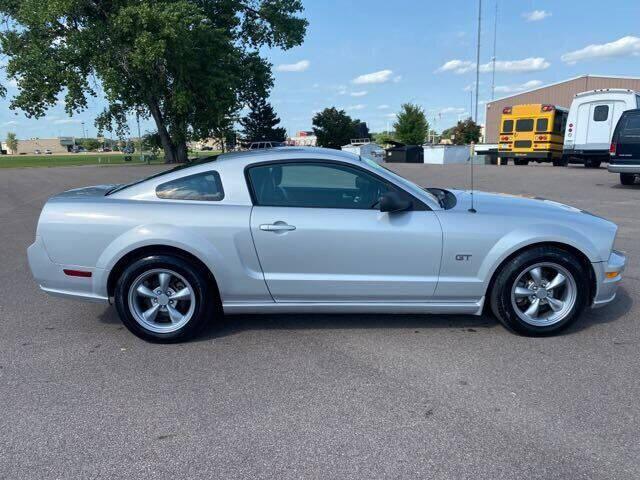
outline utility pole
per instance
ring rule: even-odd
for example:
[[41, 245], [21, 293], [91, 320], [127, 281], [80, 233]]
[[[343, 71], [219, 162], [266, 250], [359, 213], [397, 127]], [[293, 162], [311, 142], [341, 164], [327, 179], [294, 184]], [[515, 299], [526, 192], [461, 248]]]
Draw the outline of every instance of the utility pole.
[[139, 117], [139, 113], [137, 111], [136, 113], [137, 129], [138, 133], [138, 137], [140, 154], [140, 161], [142, 162], [144, 161], [144, 157], [142, 149], [142, 141], [141, 134]]
[[475, 104], [475, 113], [474, 120], [477, 125], [478, 119], [478, 102], [479, 84], [480, 62], [480, 53], [481, 31], [482, 5], [482, 0], [479, 0], [478, 7], [478, 33], [477, 44], [476, 67], [476, 81]]
[[494, 31], [493, 53], [492, 60], [492, 83], [491, 87], [492, 93], [492, 101], [495, 97], [495, 83], [496, 61], [497, 34], [498, 12], [498, 0], [496, 0], [495, 7]]

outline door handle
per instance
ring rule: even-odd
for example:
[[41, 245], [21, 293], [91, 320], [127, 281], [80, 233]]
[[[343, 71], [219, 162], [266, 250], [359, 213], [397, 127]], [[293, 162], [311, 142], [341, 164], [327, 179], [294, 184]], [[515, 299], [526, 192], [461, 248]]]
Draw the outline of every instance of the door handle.
[[281, 232], [292, 231], [296, 229], [296, 227], [292, 225], [289, 225], [283, 222], [277, 222], [273, 224], [262, 224], [258, 227], [263, 231], [274, 232]]

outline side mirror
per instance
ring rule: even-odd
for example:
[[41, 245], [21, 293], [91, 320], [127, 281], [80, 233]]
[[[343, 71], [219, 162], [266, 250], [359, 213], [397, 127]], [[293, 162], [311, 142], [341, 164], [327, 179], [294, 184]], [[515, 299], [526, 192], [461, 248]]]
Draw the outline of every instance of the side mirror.
[[379, 198], [379, 210], [382, 212], [386, 212], [391, 213], [405, 211], [411, 207], [412, 203], [408, 200], [404, 199], [396, 192], [391, 191], [386, 193]]

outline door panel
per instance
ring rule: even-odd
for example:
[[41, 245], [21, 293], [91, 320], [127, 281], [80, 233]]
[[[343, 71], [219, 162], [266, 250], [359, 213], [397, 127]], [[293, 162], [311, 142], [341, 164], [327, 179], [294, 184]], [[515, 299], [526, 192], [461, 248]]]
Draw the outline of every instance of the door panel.
[[389, 214], [373, 210], [254, 206], [251, 217], [251, 228], [256, 248], [269, 290], [277, 302], [297, 301], [322, 302], [421, 302], [427, 300], [434, 294], [441, 262], [442, 236], [440, 224], [433, 211], [412, 211]]

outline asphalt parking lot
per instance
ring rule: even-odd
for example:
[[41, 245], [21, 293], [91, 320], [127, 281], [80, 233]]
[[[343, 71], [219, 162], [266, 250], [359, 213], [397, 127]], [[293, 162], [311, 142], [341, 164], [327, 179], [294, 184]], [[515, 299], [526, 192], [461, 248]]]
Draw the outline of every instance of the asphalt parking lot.
[[[624, 187], [604, 169], [478, 166], [475, 171], [477, 189], [541, 196], [577, 206], [615, 221], [620, 226], [617, 247], [628, 252], [629, 265], [616, 303], [602, 309], [586, 312], [580, 323], [562, 336], [542, 339], [522, 338], [509, 333], [490, 317], [453, 316], [283, 315], [233, 317], [221, 331], [211, 331], [197, 341], [176, 345], [153, 345], [138, 339], [121, 326], [114, 308], [53, 298], [39, 292], [28, 270], [25, 250], [33, 240], [39, 210], [50, 195], [75, 186], [128, 181], [155, 172], [161, 167], [92, 167], [1, 170], [0, 180], [0, 479], [76, 478], [257, 478], [602, 479], [640, 479], [640, 185]], [[468, 187], [468, 167], [450, 166], [397, 165], [393, 168], [425, 186]]]

